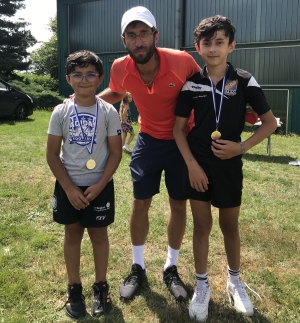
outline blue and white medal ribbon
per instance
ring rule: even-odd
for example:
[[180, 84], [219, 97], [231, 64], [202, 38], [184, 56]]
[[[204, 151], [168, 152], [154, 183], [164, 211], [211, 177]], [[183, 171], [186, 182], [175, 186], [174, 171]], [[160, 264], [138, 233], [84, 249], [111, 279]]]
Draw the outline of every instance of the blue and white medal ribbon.
[[[221, 134], [218, 130], [220, 117], [223, 102], [225, 85], [226, 83], [226, 73], [223, 78], [222, 89], [222, 90], [218, 115], [217, 114], [216, 106], [215, 91], [216, 88], [213, 83], [209, 75], [209, 79], [211, 84], [212, 92], [213, 103], [214, 107], [216, 123], [216, 130], [212, 132], [211, 137], [214, 140], [220, 139], [221, 138]], [[226, 71], [227, 73], [227, 70]]]
[[[94, 144], [94, 140], [96, 133], [98, 117], [98, 101], [96, 98], [96, 108], [95, 125], [93, 131], [92, 138], [91, 142], [90, 147], [86, 146], [89, 153], [92, 157], [93, 146]], [[74, 100], [74, 110], [76, 115], [77, 121], [80, 127], [82, 135], [82, 139], [85, 140], [87, 140], [87, 136], [84, 132], [78, 116], [75, 99]], [[96, 165], [96, 161], [90, 157], [90, 158], [86, 163], [86, 167], [90, 170], [94, 169]]]

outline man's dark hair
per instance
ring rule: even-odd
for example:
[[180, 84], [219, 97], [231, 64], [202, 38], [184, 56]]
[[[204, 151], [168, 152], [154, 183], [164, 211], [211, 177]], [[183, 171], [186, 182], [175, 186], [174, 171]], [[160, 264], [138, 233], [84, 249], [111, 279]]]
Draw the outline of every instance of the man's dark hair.
[[68, 75], [75, 71], [76, 66], [81, 67], [88, 67], [86, 66], [91, 65], [95, 66], [100, 76], [103, 74], [103, 64], [99, 57], [94, 53], [86, 50], [82, 50], [73, 53], [68, 56], [66, 64], [66, 74]]
[[194, 37], [195, 43], [199, 44], [200, 40], [204, 38], [204, 39], [209, 40], [213, 38], [217, 31], [222, 30], [223, 30], [225, 36], [229, 38], [229, 44], [230, 44], [234, 41], [234, 37], [236, 29], [235, 28], [230, 20], [226, 17], [219, 15], [217, 15], [212, 17], [206, 18], [202, 20], [194, 31]]

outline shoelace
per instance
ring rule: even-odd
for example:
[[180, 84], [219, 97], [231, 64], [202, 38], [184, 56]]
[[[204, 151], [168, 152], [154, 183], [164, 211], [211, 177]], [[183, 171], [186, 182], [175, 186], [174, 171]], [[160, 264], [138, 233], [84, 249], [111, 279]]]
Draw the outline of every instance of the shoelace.
[[246, 287], [256, 295], [257, 295], [261, 302], [262, 302], [262, 300], [259, 294], [251, 288], [246, 283], [239, 281], [238, 285], [235, 289], [239, 295], [241, 299], [243, 298], [247, 298], [247, 294], [245, 288]]
[[173, 283], [176, 285], [181, 285], [182, 283], [178, 273], [174, 271], [175, 272], [171, 272], [165, 276], [165, 279], [168, 285], [171, 285]]
[[251, 288], [245, 283], [243, 283], [244, 287], [246, 287], [256, 295], [257, 295], [261, 302], [262, 302], [262, 300], [259, 294]]
[[206, 295], [207, 297], [208, 287], [205, 286], [205, 288], [202, 288], [196, 287], [196, 301], [200, 303], [200, 304], [204, 304], [205, 303]]
[[140, 273], [139, 275], [138, 271], [132, 271], [126, 279], [125, 278], [124, 285], [126, 285], [126, 283], [134, 283], [138, 280], [142, 280], [140, 278]]

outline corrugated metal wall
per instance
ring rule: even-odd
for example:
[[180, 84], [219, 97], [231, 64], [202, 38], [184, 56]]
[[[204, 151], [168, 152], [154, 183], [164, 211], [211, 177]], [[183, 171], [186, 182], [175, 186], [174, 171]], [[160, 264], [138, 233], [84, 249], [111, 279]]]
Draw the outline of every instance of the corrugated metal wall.
[[293, 89], [291, 94], [292, 100], [291, 104], [293, 108], [291, 112], [291, 115], [290, 132], [300, 135], [300, 88], [296, 88], [298, 89]]
[[300, 14], [300, 5], [299, 0], [212, 0], [208, 1], [200, 0], [186, 0], [186, 17], [185, 40], [184, 47], [193, 46], [192, 32], [202, 19], [208, 17], [219, 14], [229, 17], [235, 26], [237, 26], [236, 41], [243, 43], [288, 40], [293, 40], [300, 39], [300, 30], [299, 26]]
[[[290, 131], [300, 134], [300, 122], [294, 123], [300, 119], [299, 91], [292, 88], [300, 85], [300, 71], [299, 67], [300, 47], [300, 0], [182, 0], [183, 5], [182, 18], [182, 46], [195, 58], [201, 67], [205, 63], [194, 50], [193, 31], [201, 19], [217, 14], [221, 14], [229, 17], [237, 28], [236, 39], [238, 44], [236, 50], [229, 56], [229, 60], [236, 66], [249, 71], [253, 74], [261, 86], [272, 90], [266, 94], [274, 111], [283, 121], [286, 117], [286, 108], [284, 92], [279, 92], [279, 88], [289, 89], [292, 96], [289, 113], [294, 117], [286, 125]], [[57, 0], [60, 71], [60, 91], [63, 95], [67, 95], [73, 91], [64, 80], [65, 76], [64, 65], [69, 53], [81, 49], [88, 49], [97, 53], [103, 61], [105, 72], [105, 79], [100, 88], [101, 90], [107, 87], [109, 80], [109, 72], [113, 59], [127, 54], [120, 39], [120, 25], [122, 16], [125, 11], [134, 6], [141, 5], [147, 7], [155, 16], [160, 34], [158, 46], [174, 48], [175, 42], [175, 32], [176, 0]]]
[[69, 8], [69, 22], [70, 28], [69, 32], [70, 46], [70, 53], [82, 48], [91, 50], [97, 53], [108, 52], [124, 51], [124, 47], [121, 41], [121, 20], [124, 12], [134, 6], [142, 5], [148, 8], [155, 16], [158, 28], [162, 31], [159, 42], [160, 46], [170, 47], [174, 47], [174, 38], [169, 35], [174, 35], [175, 25], [174, 13], [175, 11], [175, 0], [169, 0], [160, 1], [146, 0], [142, 1], [136, 0], [112, 0], [108, 1], [96, 1], [71, 5]]

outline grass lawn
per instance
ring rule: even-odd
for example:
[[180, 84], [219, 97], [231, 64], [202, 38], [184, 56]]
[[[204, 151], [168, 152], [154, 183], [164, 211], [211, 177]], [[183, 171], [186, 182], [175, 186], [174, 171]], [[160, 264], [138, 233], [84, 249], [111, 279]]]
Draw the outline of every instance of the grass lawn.
[[[11, 323], [72, 322], [59, 307], [63, 307], [67, 280], [63, 254], [64, 227], [52, 222], [51, 200], [54, 180], [45, 159], [46, 138], [50, 112], [36, 110], [33, 116], [22, 122], [0, 120], [0, 314], [0, 322]], [[272, 135], [272, 157], [266, 155], [266, 140], [244, 155], [244, 189], [240, 220], [240, 227], [242, 247], [242, 279], [262, 296], [262, 303], [249, 291], [255, 307], [255, 315], [251, 318], [246, 318], [236, 313], [229, 303], [226, 292], [227, 266], [222, 237], [218, 225], [218, 215], [214, 208], [214, 223], [210, 241], [209, 270], [212, 293], [207, 323], [238, 323], [251, 322], [274, 323], [298, 323], [300, 319], [300, 255], [299, 251], [300, 241], [300, 167], [288, 165], [289, 161], [300, 159], [300, 136]], [[145, 256], [149, 286], [130, 304], [124, 304], [119, 299], [119, 285], [128, 273], [131, 265], [131, 255], [129, 225], [129, 215], [131, 206], [132, 186], [129, 168], [130, 156], [125, 153], [115, 175], [116, 201], [116, 222], [108, 228], [111, 248], [108, 273], [113, 309], [110, 314], [99, 319], [92, 318], [89, 314], [78, 322], [144, 323], [172, 323], [195, 322], [188, 317], [188, 304], [177, 304], [169, 295], [161, 279], [162, 270], [167, 252], [166, 228], [169, 211], [167, 193], [163, 184], [160, 193], [154, 197], [150, 213], [150, 230], [146, 246]], [[187, 225], [178, 265], [179, 271], [192, 296], [194, 284], [194, 273], [192, 247], [192, 217], [189, 209]], [[81, 273], [88, 311], [92, 303], [92, 286], [94, 279], [91, 245], [85, 233], [82, 250]], [[244, 132], [243, 140], [252, 134]]]

